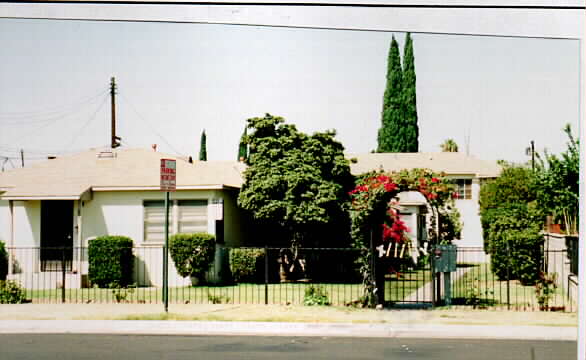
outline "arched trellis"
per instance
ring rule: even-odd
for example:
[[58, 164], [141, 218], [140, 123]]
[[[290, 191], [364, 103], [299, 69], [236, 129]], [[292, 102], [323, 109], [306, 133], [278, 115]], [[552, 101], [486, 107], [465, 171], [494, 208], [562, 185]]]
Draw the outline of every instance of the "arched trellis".
[[[363, 278], [364, 291], [363, 296], [363, 304], [370, 306], [375, 304], [375, 280], [373, 274], [374, 264], [376, 257], [372, 250], [376, 247], [382, 245], [382, 249], [390, 249], [393, 243], [400, 243], [405, 240], [404, 232], [407, 230], [400, 219], [398, 212], [393, 209], [393, 201], [399, 193], [407, 191], [416, 191], [423, 195], [427, 201], [428, 210], [431, 210], [433, 228], [430, 232], [432, 242], [440, 242], [439, 219], [439, 210], [445, 206], [451, 204], [457, 196], [454, 185], [442, 174], [434, 172], [428, 169], [413, 169], [387, 173], [379, 172], [365, 174], [360, 178], [356, 187], [350, 192], [353, 246], [361, 250], [359, 261]], [[373, 233], [381, 233], [381, 237], [373, 238]]]

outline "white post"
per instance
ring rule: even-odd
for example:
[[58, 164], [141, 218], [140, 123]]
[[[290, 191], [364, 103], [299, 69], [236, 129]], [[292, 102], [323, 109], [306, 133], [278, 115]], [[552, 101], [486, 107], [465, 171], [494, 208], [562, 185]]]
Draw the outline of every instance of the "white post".
[[586, 68], [586, 58], [583, 53], [584, 49], [584, 38], [580, 39], [579, 54], [580, 64], [579, 68], [580, 80], [579, 94], [580, 120], [578, 124], [579, 128], [580, 150], [580, 174], [579, 191], [580, 195], [579, 208], [579, 262], [578, 269], [579, 273], [578, 288], [578, 359], [582, 360], [586, 360], [586, 294], [584, 291], [586, 284], [586, 221], [585, 214], [586, 208], [585, 204], [586, 198], [586, 188], [584, 184], [586, 180], [585, 174], [586, 168], [585, 158], [586, 152], [586, 126], [583, 125], [585, 114], [584, 108], [585, 104], [584, 96], [586, 87], [586, 73], [584, 69]]
[[10, 239], [9, 246], [10, 250], [8, 252], [9, 257], [8, 266], [8, 275], [12, 275], [14, 266], [13, 267], [14, 257], [14, 222], [14, 202], [13, 200], [9, 200], [10, 223]]

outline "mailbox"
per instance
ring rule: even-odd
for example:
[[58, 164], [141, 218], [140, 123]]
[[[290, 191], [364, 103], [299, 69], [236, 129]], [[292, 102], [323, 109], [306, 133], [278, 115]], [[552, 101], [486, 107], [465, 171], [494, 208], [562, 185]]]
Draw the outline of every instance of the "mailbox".
[[450, 245], [436, 245], [433, 249], [431, 254], [433, 257], [433, 269], [435, 273], [442, 272], [452, 272], [456, 271], [456, 257], [457, 253], [456, 249], [456, 245]]

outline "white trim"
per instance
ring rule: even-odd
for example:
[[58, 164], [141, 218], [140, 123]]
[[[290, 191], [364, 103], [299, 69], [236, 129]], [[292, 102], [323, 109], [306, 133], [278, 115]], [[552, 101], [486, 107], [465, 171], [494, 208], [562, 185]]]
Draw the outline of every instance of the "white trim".
[[0, 200], [13, 200], [17, 201], [30, 200], [78, 200], [80, 199], [80, 195], [68, 195], [64, 196], [58, 195], [52, 196], [48, 195], [38, 196], [30, 195], [28, 196], [0, 196]]
[[[161, 191], [159, 186], [96, 186], [91, 189], [96, 192], [113, 191]], [[175, 190], [222, 190], [230, 188], [238, 189], [238, 187], [231, 186], [220, 184], [214, 184], [210, 185], [189, 185], [177, 186]]]

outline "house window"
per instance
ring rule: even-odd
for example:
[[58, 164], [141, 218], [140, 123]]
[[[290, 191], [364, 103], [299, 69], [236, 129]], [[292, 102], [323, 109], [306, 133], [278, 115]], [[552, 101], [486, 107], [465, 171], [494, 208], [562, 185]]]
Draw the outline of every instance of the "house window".
[[208, 212], [207, 205], [207, 200], [177, 200], [178, 208], [178, 229], [179, 233], [184, 233], [207, 232], [208, 225], [207, 212]]
[[[208, 228], [207, 223], [207, 200], [172, 200], [169, 205], [169, 234], [182, 233], [207, 232]], [[143, 202], [144, 212], [144, 241], [150, 243], [160, 243], [164, 242], [165, 230], [165, 208], [164, 201], [160, 200], [146, 200]]]
[[457, 190], [459, 199], [472, 199], [472, 179], [456, 179]]
[[[157, 201], [144, 201], [143, 205], [144, 207], [144, 242], [164, 242], [165, 230], [165, 210], [164, 201]], [[169, 222], [172, 223], [172, 211], [169, 211]]]

